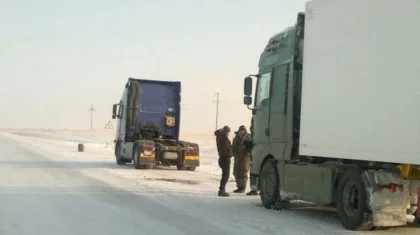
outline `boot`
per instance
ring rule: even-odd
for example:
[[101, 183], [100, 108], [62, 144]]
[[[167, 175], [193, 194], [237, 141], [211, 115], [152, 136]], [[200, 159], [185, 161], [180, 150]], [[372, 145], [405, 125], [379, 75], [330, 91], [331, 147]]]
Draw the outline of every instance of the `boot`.
[[236, 185], [237, 189], [232, 192], [236, 193], [240, 190], [241, 186], [240, 187], [241, 183], [240, 179], [239, 179], [235, 177]]
[[229, 197], [230, 195], [226, 192], [223, 190], [224, 191], [220, 190], [219, 189], [218, 196], [221, 197]]
[[258, 192], [254, 190], [251, 190], [251, 191], [246, 194], [246, 195], [251, 196], [258, 195]]
[[239, 188], [233, 191], [235, 193], [244, 193], [245, 192], [245, 188], [241, 187], [237, 187]]

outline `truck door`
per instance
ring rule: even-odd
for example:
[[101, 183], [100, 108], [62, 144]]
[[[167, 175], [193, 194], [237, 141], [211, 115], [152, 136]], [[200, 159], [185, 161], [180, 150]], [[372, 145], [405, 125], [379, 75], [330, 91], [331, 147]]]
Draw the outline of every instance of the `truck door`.
[[122, 99], [121, 99], [118, 112], [118, 134], [117, 138], [120, 140], [121, 140], [125, 141], [126, 129], [127, 116], [126, 112], [127, 108], [127, 96], [128, 92], [127, 91], [128, 89], [126, 88], [123, 93]]
[[268, 127], [270, 102], [270, 91], [272, 72], [267, 72], [261, 74], [258, 80], [256, 93], [255, 98], [255, 114], [253, 115], [254, 119], [253, 130], [253, 137], [255, 143], [268, 143], [268, 139], [269, 131]]
[[117, 128], [118, 128], [117, 131], [117, 139], [124, 139], [125, 129], [123, 123], [125, 123], [125, 119], [123, 119], [124, 111], [124, 104], [121, 100], [120, 102], [118, 111]]
[[[286, 137], [285, 139], [286, 129], [286, 113], [287, 91], [286, 87], [287, 85], [288, 69], [289, 65], [285, 64], [274, 68], [273, 73], [273, 78], [271, 90], [271, 96], [269, 122], [269, 130], [270, 132], [269, 139], [271, 143], [286, 143]], [[278, 145], [274, 144], [273, 146], [278, 147], [275, 152], [283, 152], [284, 145]]]

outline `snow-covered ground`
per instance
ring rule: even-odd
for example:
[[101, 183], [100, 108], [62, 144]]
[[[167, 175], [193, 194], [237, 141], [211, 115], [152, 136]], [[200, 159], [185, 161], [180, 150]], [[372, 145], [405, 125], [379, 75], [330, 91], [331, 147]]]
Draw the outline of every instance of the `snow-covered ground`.
[[[114, 131], [30, 130], [4, 130], [0, 135], [0, 146], [3, 150], [0, 156], [0, 234], [118, 234], [195, 234], [200, 233], [204, 235], [217, 234], [284, 234], [288, 235], [305, 234], [311, 235], [322, 234], [356, 234], [343, 229], [333, 210], [302, 203], [294, 203], [291, 208], [285, 211], [270, 211], [262, 207], [258, 196], [251, 197], [233, 194], [228, 198], [217, 198], [217, 193], [220, 176], [214, 144], [214, 137], [212, 133], [182, 133], [182, 140], [200, 143], [201, 166], [194, 172], [179, 171], [175, 168], [161, 167], [149, 170], [135, 170], [131, 165], [117, 166], [113, 154], [113, 145]], [[420, 228], [410, 228], [406, 227], [375, 231], [362, 234], [420, 234]], [[85, 153], [77, 152], [77, 143], [85, 143]], [[227, 187], [228, 191], [235, 189], [235, 184], [232, 177]]]

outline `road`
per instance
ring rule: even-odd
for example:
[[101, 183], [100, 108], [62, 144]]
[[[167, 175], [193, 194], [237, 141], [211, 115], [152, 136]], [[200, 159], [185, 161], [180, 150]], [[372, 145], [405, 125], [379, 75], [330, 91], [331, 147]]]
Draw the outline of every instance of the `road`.
[[121, 233], [126, 234], [195, 234], [199, 231], [204, 234], [217, 234], [221, 231], [210, 225], [205, 221], [185, 214], [181, 215], [178, 211], [152, 201], [148, 197], [134, 194], [129, 192], [117, 189], [103, 182], [85, 176], [59, 162], [53, 162], [44, 156], [26, 149], [13, 140], [0, 137], [0, 149], [2, 149], [0, 160], [1, 167], [0, 174], [0, 234], [7, 235], [42, 234], [46, 235], [55, 234], [106, 234], [113, 235]]
[[[226, 199], [216, 197], [213, 189], [205, 193], [184, 190], [172, 191], [161, 188], [162, 184], [150, 182], [134, 181], [103, 170], [107, 167], [116, 172], [125, 171], [131, 174], [140, 174], [130, 167], [119, 167], [112, 161], [101, 163], [71, 161], [64, 157], [65, 148], [62, 148], [63, 157], [57, 149], [55, 153], [46, 151], [48, 146], [40, 140], [36, 145], [29, 145], [30, 142], [18, 141], [20, 137], [11, 138], [7, 135], [0, 135], [0, 228], [0, 235], [12, 235], [41, 234], [45, 235], [86, 234], [93, 235], [138, 234], [189, 234], [193, 235], [230, 234], [291, 234], [348, 234], [330, 212], [317, 210], [301, 212], [302, 208], [295, 210], [278, 212], [262, 209], [257, 199], [250, 199], [246, 196]], [[418, 234], [420, 229], [412, 228], [404, 228], [397, 230], [386, 230], [376, 234]], [[172, 174], [172, 172], [159, 171], [161, 175]], [[194, 184], [190, 182], [185, 188], [194, 188]], [[173, 174], [182, 173], [174, 170]], [[34, 150], [38, 146], [40, 151]]]

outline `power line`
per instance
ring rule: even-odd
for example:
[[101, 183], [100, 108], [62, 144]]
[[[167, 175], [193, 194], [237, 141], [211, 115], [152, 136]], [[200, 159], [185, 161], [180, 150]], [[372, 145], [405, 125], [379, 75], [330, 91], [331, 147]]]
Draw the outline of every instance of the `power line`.
[[218, 128], [218, 122], [219, 106], [220, 103], [219, 98], [219, 93], [216, 93], [216, 101], [213, 101], [213, 103], [216, 103], [216, 125], [215, 123], [216, 127], [216, 131]]
[[91, 113], [91, 123], [90, 128], [92, 131], [93, 125], [93, 112], [96, 111], [93, 106], [93, 104], [91, 104], [91, 107], [88, 111], [92, 112]]

